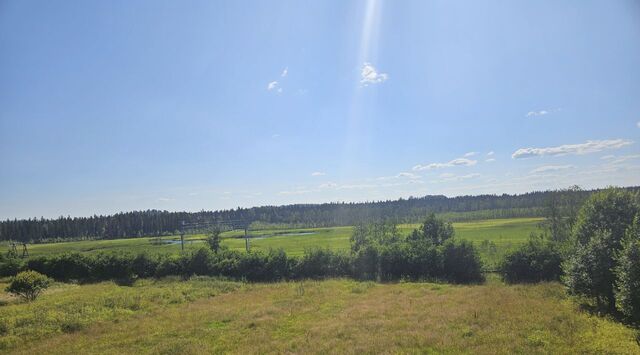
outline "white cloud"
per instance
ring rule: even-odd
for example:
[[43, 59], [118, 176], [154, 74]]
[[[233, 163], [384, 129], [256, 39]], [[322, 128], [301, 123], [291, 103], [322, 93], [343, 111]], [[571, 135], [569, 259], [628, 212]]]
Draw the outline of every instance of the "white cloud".
[[318, 171], [311, 173], [311, 176], [323, 176], [327, 174], [325, 172], [321, 172]]
[[469, 157], [473, 156], [477, 154], [477, 152], [473, 151], [472, 152], [468, 152], [464, 154], [464, 157]]
[[620, 156], [614, 159], [609, 163], [613, 164], [619, 164], [628, 160], [640, 158], [640, 154], [635, 154], [637, 155], [630, 155]]
[[491, 151], [487, 153], [487, 156], [493, 156], [495, 154], [494, 151]]
[[436, 169], [449, 167], [460, 166], [471, 166], [475, 165], [478, 161], [465, 158], [458, 158], [445, 163], [431, 163], [427, 165], [423, 165], [419, 164], [413, 167], [412, 170], [417, 171]]
[[268, 82], [267, 89], [269, 91], [279, 88], [278, 87], [279, 84], [278, 81], [273, 81], [269, 83]]
[[415, 179], [419, 179], [420, 177], [419, 175], [412, 173], [406, 172], [402, 172], [397, 175], [396, 176], [396, 177], [401, 178]]
[[273, 133], [275, 134], [272, 134], [271, 138], [274, 139], [281, 137], [279, 136], [281, 135], [277, 133]]
[[282, 72], [281, 75], [281, 77], [286, 77], [288, 74], [288, 67], [285, 67]]
[[371, 63], [365, 62], [362, 67], [361, 72], [361, 78], [360, 83], [364, 86], [371, 84], [375, 84], [384, 82], [388, 79], [388, 75], [385, 73], [378, 73], [375, 67]]
[[161, 197], [157, 199], [157, 201], [162, 202], [167, 202], [172, 201], [175, 199], [169, 198]]
[[532, 174], [548, 172], [554, 171], [565, 170], [575, 168], [575, 166], [571, 165], [548, 165], [546, 166], [541, 166], [532, 170], [531, 172]]
[[495, 162], [496, 159], [492, 158], [489, 158], [484, 161], [486, 162], [490, 162], [488, 163], [492, 162]]
[[637, 127], [640, 128], [640, 121], [637, 122]]
[[584, 143], [564, 145], [554, 147], [534, 148], [520, 148], [512, 154], [512, 158], [515, 159], [527, 158], [535, 156], [557, 156], [571, 154], [575, 154], [579, 155], [597, 152], [609, 149], [618, 149], [624, 146], [632, 144], [632, 141], [623, 139], [617, 139], [613, 140], [604, 140], [588, 141]]
[[604, 156], [603, 156], [599, 159], [606, 160], [607, 160], [615, 158], [615, 155], [606, 155]]
[[556, 108], [554, 109], [544, 110], [534, 111], [530, 111], [524, 116], [527, 117], [533, 117], [544, 116], [561, 110], [560, 108]]
[[337, 183], [331, 182], [326, 182], [328, 183], [324, 183], [320, 185], [319, 184], [319, 188], [324, 189], [331, 188], [335, 188], [339, 185]]
[[549, 112], [545, 110], [541, 110], [539, 111], [531, 111], [526, 114], [526, 117], [530, 117], [543, 116], [549, 114]]

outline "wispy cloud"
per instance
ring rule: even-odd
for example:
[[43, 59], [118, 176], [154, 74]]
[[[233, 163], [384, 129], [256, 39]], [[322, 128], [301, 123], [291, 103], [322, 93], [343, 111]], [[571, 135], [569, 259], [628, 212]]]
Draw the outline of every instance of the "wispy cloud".
[[545, 166], [541, 166], [532, 170], [530, 173], [534, 174], [541, 173], [556, 171], [565, 170], [575, 168], [575, 166], [571, 165], [547, 165]]
[[472, 151], [470, 152], [468, 152], [464, 154], [464, 157], [470, 157], [475, 155], [479, 153], [478, 152]]
[[278, 89], [279, 84], [278, 81], [271, 81], [273, 82], [269, 82], [267, 86], [267, 90], [270, 91], [277, 89]]
[[640, 121], [637, 122], [637, 127], [640, 128]]
[[282, 72], [281, 75], [281, 77], [286, 77], [288, 74], [288, 67], [285, 67]]
[[465, 158], [458, 158], [445, 163], [432, 163], [425, 165], [418, 164], [411, 169], [415, 171], [419, 171], [435, 169], [458, 166], [471, 166], [475, 165], [478, 161]]
[[326, 174], [325, 172], [321, 172], [317, 171], [312, 173], [311, 172], [311, 176], [325, 176]]
[[617, 157], [613, 157], [610, 162], [612, 164], [619, 164], [626, 161], [640, 158], [640, 154], [635, 154], [637, 155], [626, 155]]
[[554, 109], [542, 110], [534, 111], [530, 111], [524, 116], [527, 117], [535, 117], [544, 116], [550, 114], [554, 112], [560, 111], [559, 107]]
[[484, 161], [489, 163], [491, 162], [495, 162], [496, 159], [494, 158], [489, 158]]
[[157, 199], [157, 201], [162, 202], [167, 202], [175, 200], [171, 198], [161, 197]]
[[402, 172], [395, 175], [389, 176], [384, 176], [376, 178], [375, 180], [382, 181], [386, 180], [401, 179], [407, 179], [414, 180], [422, 178], [420, 177], [422, 176], [409, 172]]
[[419, 179], [421, 177], [418, 175], [413, 173], [407, 172], [402, 172], [397, 175], [396, 176], [396, 177], [401, 178], [415, 179]]
[[622, 139], [617, 139], [613, 140], [602, 140], [588, 141], [584, 143], [563, 145], [554, 147], [534, 148], [521, 148], [515, 151], [512, 155], [512, 159], [519, 159], [537, 156], [558, 156], [572, 154], [580, 155], [597, 152], [610, 149], [617, 149], [632, 144], [633, 141]]
[[487, 153], [487, 156], [493, 156], [495, 154], [494, 151], [491, 151]]
[[385, 73], [379, 73], [375, 67], [371, 63], [365, 62], [362, 67], [361, 72], [361, 78], [360, 82], [362, 86], [367, 86], [371, 84], [375, 84], [384, 82], [388, 79], [388, 75]]

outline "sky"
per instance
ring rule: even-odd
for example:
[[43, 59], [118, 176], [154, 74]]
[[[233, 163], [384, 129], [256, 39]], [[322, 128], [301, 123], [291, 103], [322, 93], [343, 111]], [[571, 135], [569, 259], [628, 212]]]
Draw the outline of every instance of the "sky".
[[123, 1], [61, 1], [0, 0], [0, 218], [83, 216], [147, 209], [191, 211], [297, 203], [384, 200], [438, 194], [450, 196], [513, 193], [580, 186], [584, 188], [640, 185], [640, 3], [636, 1], [326, 1]]

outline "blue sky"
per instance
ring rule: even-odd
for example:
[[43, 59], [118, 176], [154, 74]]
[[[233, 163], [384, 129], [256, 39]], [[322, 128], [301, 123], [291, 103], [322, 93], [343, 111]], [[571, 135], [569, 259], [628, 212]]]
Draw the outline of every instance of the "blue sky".
[[366, 201], [433, 194], [514, 193], [579, 185], [585, 188], [640, 184], [640, 4], [636, 1], [276, 1], [16, 1], [0, 1], [0, 218], [101, 214], [150, 208], [189, 211], [305, 202]]

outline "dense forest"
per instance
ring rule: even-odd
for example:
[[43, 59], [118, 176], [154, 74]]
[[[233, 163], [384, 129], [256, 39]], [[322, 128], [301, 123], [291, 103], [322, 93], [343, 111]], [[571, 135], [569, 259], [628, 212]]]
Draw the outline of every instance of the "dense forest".
[[[153, 210], [128, 212], [105, 216], [77, 217], [60, 217], [56, 219], [35, 218], [19, 220], [15, 219], [0, 222], [0, 240], [10, 240], [33, 243], [43, 241], [82, 239], [109, 239], [164, 235], [177, 233], [184, 224], [189, 225], [196, 223], [218, 223], [237, 226], [248, 225], [292, 225], [302, 227], [318, 227], [350, 225], [369, 220], [390, 219], [402, 223], [421, 221], [428, 213], [435, 213], [451, 220], [458, 220], [466, 214], [472, 218], [498, 218], [543, 216], [546, 202], [561, 193], [574, 203], [580, 203], [597, 190], [570, 189], [559, 191], [541, 191], [515, 195], [486, 195], [449, 197], [438, 195], [395, 200], [355, 203], [302, 204], [279, 206], [267, 206], [215, 211], [185, 212], [173, 212]], [[629, 187], [625, 189], [635, 192], [640, 191], [640, 187]]]

